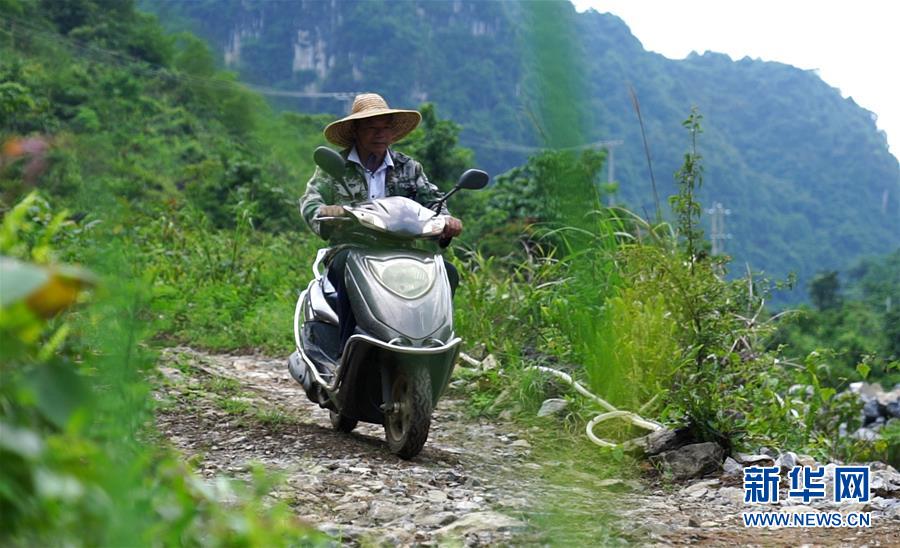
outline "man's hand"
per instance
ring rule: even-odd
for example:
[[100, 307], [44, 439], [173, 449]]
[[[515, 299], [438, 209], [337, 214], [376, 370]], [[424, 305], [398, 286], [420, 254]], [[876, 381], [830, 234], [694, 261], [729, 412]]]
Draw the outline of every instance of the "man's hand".
[[345, 211], [343, 206], [337, 205], [323, 205], [319, 207], [317, 214], [318, 217], [341, 217], [345, 215]]
[[462, 232], [463, 226], [461, 221], [453, 217], [448, 216], [446, 219], [444, 229], [442, 233], [442, 239], [448, 239], [457, 236]]

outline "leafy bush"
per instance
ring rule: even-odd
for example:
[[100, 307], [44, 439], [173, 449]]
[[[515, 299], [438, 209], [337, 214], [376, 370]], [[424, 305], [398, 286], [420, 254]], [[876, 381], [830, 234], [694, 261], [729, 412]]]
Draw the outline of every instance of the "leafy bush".
[[[700, 209], [694, 194], [702, 168], [694, 140], [681, 176], [681, 194], [671, 200], [678, 225], [651, 224], [623, 209], [597, 210], [588, 228], [567, 227], [547, 232], [558, 243], [551, 248], [566, 254], [557, 259], [532, 262], [536, 269], [503, 269], [497, 260], [476, 255], [469, 274], [463, 277], [460, 330], [467, 336], [487, 342], [490, 349], [506, 348], [504, 376], [477, 376], [478, 390], [501, 400], [510, 390], [532, 403], [556, 390], [522, 368], [536, 360], [551, 363], [589, 381], [598, 394], [617, 405], [672, 424], [691, 424], [699, 437], [749, 451], [765, 445], [807, 452], [825, 458], [852, 459], [878, 455], [884, 441], [872, 445], [841, 435], [841, 425], [850, 432], [860, 425], [860, 403], [828, 386], [831, 354], [810, 354], [801, 366], [785, 359], [774, 349], [766, 351], [766, 343], [775, 328], [763, 309], [769, 281], [753, 275], [731, 281], [724, 279], [725, 261], [708, 255], [697, 221]], [[699, 115], [694, 112], [685, 124], [694, 137], [699, 133]], [[481, 408], [497, 413], [497, 405], [486, 402]]]
[[136, 266], [152, 276], [154, 297], [152, 305], [159, 328], [170, 338], [188, 341], [192, 345], [218, 349], [246, 349], [257, 348], [280, 354], [292, 346], [291, 323], [296, 296], [311, 278], [311, 258], [315, 256], [316, 241], [293, 232], [276, 235], [254, 229], [252, 218], [247, 210], [240, 213], [232, 230], [218, 230], [205, 221], [201, 212], [186, 208], [171, 211], [139, 227], [133, 243], [140, 248]]
[[[150, 332], [142, 318], [146, 289], [111, 276], [103, 278], [92, 305], [59, 315], [78, 300], [78, 291], [93, 282], [92, 275], [55, 262], [51, 243], [76, 230], [64, 212], [52, 215], [46, 202], [32, 194], [5, 216], [0, 237], [0, 258], [4, 290], [0, 313], [0, 377], [0, 461], [0, 543], [15, 545], [69, 545], [220, 544], [276, 545], [321, 543], [324, 537], [300, 525], [285, 506], [268, 504], [263, 498], [273, 486], [261, 470], [247, 487], [222, 480], [212, 485], [198, 478], [169, 450], [145, 441], [154, 438], [152, 419], [153, 400], [147, 380], [154, 375], [155, 356], [141, 343]], [[121, 261], [114, 245], [107, 260]], [[222, 499], [235, 501], [226, 506]]]
[[[839, 388], [851, 382], [865, 379], [871, 382], [880, 382], [889, 389], [900, 380], [900, 308], [895, 304], [900, 301], [900, 250], [882, 257], [873, 257], [850, 268], [846, 276], [849, 280], [845, 288], [837, 271], [822, 272], [810, 285], [810, 296], [814, 307], [803, 306], [782, 324], [770, 343], [770, 347], [782, 346], [785, 354], [796, 357], [824, 348], [834, 349], [828, 369], [821, 377], [828, 386]], [[866, 376], [859, 372], [860, 364], [865, 366]]]
[[518, 259], [523, 259], [535, 245], [550, 248], [561, 243], [553, 234], [542, 237], [534, 230], [539, 226], [554, 226], [567, 225], [582, 228], [590, 223], [586, 218], [590, 211], [599, 204], [603, 197], [603, 189], [595, 182], [605, 157], [604, 151], [587, 150], [580, 153], [548, 150], [530, 158], [526, 164], [497, 176], [488, 191], [466, 195], [464, 203], [467, 225], [463, 240], [490, 255], [514, 254]]

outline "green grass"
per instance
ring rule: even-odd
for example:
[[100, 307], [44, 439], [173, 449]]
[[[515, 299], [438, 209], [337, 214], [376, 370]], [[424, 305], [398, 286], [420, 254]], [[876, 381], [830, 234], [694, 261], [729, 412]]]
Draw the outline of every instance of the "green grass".
[[252, 417], [255, 422], [262, 425], [273, 427], [288, 425], [295, 421], [290, 416], [277, 408], [264, 408], [262, 409], [258, 409], [253, 413]]
[[239, 395], [241, 391], [240, 389], [241, 385], [238, 381], [227, 377], [219, 376], [214, 376], [204, 383], [207, 389], [217, 394], [224, 396], [230, 396]]
[[220, 398], [216, 400], [217, 406], [228, 414], [242, 416], [246, 414], [250, 408], [250, 403], [241, 399], [229, 397], [227, 398]]

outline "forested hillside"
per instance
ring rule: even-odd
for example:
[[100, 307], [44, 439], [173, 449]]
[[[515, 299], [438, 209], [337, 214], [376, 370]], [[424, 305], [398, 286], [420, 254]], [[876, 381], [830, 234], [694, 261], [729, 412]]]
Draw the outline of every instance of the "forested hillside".
[[747, 58], [735, 61], [719, 53], [694, 54], [679, 62], [646, 51], [620, 18], [594, 12], [578, 14], [564, 1], [553, 8], [574, 49], [563, 62], [575, 74], [551, 100], [575, 103], [583, 129], [580, 142], [548, 143], [541, 118], [541, 90], [534, 85], [534, 26], [528, 25], [530, 11], [517, 2], [272, 2], [163, 0], [141, 4], [159, 15], [170, 29], [192, 29], [213, 43], [219, 65], [237, 70], [244, 80], [267, 89], [268, 99], [283, 109], [338, 114], [347, 108], [343, 101], [327, 98], [299, 97], [295, 94], [379, 90], [394, 104], [411, 106], [434, 101], [444, 114], [462, 125], [461, 143], [475, 150], [477, 163], [496, 173], [518, 165], [542, 146], [576, 146], [601, 140], [622, 140], [613, 150], [619, 202], [653, 215], [656, 206], [638, 122], [630, 91], [635, 90], [644, 120], [658, 195], [665, 197], [674, 191], [673, 174], [681, 162], [681, 152], [672, 140], [685, 113], [695, 104], [704, 115], [705, 185], [699, 197], [706, 208], [719, 201], [730, 211], [720, 241], [741, 272], [745, 263], [778, 279], [796, 271], [801, 288], [781, 296], [784, 300], [805, 299], [805, 285], [818, 270], [846, 268], [854, 259], [869, 254], [887, 254], [900, 244], [900, 170], [871, 114], [823, 82], [815, 72]]

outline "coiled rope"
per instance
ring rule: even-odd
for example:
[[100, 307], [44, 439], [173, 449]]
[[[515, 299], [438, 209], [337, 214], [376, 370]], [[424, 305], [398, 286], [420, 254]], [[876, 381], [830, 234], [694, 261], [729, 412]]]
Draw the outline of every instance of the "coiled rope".
[[[598, 437], [593, 431], [596, 425], [612, 419], [620, 419], [640, 428], [651, 431], [658, 431], [665, 428], [662, 424], [642, 417], [633, 412], [618, 409], [607, 401], [591, 392], [569, 375], [559, 370], [543, 366], [529, 366], [525, 370], [535, 370], [552, 375], [564, 381], [574, 388], [577, 392], [604, 408], [607, 412], [597, 415], [586, 424], [586, 435], [594, 443], [602, 447], [613, 448], [628, 444], [630, 440], [622, 443], [611, 442]], [[461, 359], [474, 366], [481, 366], [482, 362], [464, 353], [460, 353]]]

